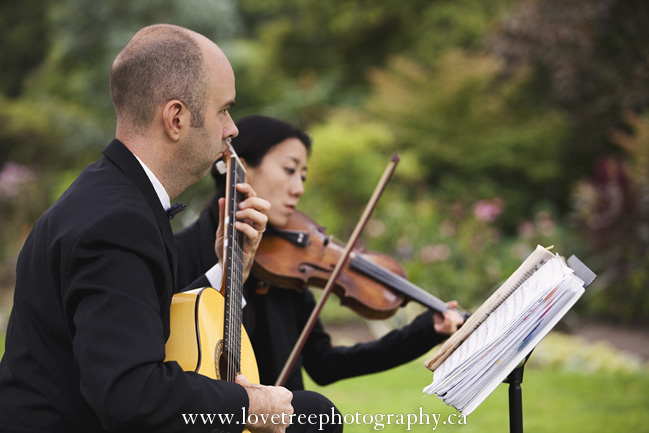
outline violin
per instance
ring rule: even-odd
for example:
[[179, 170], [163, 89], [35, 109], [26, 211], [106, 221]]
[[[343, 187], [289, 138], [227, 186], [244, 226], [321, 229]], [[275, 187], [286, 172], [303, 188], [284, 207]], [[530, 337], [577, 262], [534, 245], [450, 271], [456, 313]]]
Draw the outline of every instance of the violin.
[[[252, 271], [259, 280], [287, 289], [302, 290], [308, 286], [324, 288], [345, 248], [326, 233], [326, 229], [304, 213], [296, 210], [291, 216], [286, 227], [279, 229], [268, 226], [258, 247]], [[339, 298], [342, 304], [350, 308], [359, 315], [369, 319], [382, 319], [392, 316], [400, 307], [413, 300], [440, 313], [450, 310], [447, 304], [409, 281], [405, 270], [396, 260], [385, 254], [354, 249], [351, 253], [332, 289]]]

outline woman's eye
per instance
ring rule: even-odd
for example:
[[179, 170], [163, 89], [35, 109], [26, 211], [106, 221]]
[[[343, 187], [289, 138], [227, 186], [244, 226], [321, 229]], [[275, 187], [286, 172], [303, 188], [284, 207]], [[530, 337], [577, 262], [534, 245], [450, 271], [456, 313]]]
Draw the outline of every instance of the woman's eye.
[[287, 167], [285, 167], [285, 171], [290, 175], [294, 174], [297, 171], [293, 168]]

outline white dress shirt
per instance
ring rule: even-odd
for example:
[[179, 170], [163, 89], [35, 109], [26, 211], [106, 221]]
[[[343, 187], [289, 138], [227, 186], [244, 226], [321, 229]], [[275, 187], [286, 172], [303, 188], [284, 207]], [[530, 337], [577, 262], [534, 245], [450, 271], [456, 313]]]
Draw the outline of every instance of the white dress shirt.
[[[157, 194], [162, 206], [165, 211], [171, 208], [170, 199], [164, 187], [154, 174], [138, 156], [133, 154], [141, 165], [148, 177]], [[222, 283], [222, 269], [221, 264], [217, 263], [205, 273], [207, 279], [212, 287], [220, 288]]]

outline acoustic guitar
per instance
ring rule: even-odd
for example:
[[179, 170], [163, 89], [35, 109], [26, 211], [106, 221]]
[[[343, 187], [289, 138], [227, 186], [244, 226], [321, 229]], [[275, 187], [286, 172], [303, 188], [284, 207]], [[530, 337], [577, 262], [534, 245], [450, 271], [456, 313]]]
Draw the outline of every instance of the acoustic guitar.
[[251, 383], [259, 384], [259, 377], [256, 359], [249, 339], [242, 324], [243, 264], [243, 234], [235, 229], [234, 224], [236, 211], [242, 198], [235, 185], [245, 181], [245, 170], [229, 141], [224, 154], [226, 177], [225, 232], [224, 251], [223, 278], [221, 289], [217, 290], [211, 287], [205, 287], [173, 295], [170, 313], [170, 336], [166, 344], [166, 361], [175, 361], [186, 371], [194, 371], [211, 378], [233, 382], [238, 373], [244, 374]]

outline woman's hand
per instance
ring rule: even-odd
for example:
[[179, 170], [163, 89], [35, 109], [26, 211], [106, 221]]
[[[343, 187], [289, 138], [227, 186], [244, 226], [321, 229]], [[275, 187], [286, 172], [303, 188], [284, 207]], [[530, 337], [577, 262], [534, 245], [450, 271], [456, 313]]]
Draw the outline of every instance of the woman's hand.
[[458, 306], [458, 301], [451, 301], [446, 304], [451, 309], [442, 314], [436, 313], [433, 315], [434, 327], [437, 333], [450, 335], [457, 331], [460, 325], [464, 323], [465, 317], [455, 310]]

